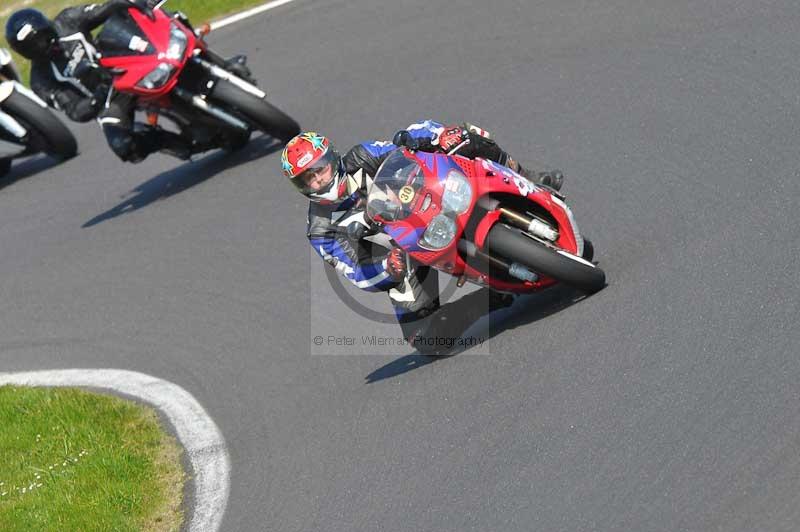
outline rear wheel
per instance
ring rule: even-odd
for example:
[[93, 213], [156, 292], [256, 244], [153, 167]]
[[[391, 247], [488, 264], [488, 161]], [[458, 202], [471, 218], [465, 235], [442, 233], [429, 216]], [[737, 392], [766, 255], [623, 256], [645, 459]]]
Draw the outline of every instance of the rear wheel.
[[61, 160], [65, 160], [76, 156], [78, 150], [77, 141], [70, 131], [49, 109], [43, 108], [34, 101], [15, 91], [2, 104], [3, 109], [12, 115], [30, 129], [31, 139], [31, 147], [38, 151], [42, 151]]
[[497, 223], [490, 231], [486, 239], [485, 246], [490, 252], [519, 263], [535, 271], [585, 292], [593, 293], [605, 287], [605, 274], [600, 268], [583, 258], [560, 249], [546, 245], [539, 241], [527, 236], [520, 231], [503, 224]]
[[228, 81], [219, 80], [211, 93], [212, 98], [235, 110], [264, 132], [279, 139], [285, 143], [301, 132], [297, 122], [264, 99], [259, 98], [240, 89]]

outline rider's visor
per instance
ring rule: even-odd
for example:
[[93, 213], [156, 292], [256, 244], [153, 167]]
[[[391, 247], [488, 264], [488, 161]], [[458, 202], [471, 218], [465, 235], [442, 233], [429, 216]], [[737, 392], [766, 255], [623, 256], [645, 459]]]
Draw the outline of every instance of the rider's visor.
[[338, 153], [333, 150], [329, 151], [296, 176], [291, 179], [292, 182], [303, 195], [325, 193], [334, 182], [338, 168]]

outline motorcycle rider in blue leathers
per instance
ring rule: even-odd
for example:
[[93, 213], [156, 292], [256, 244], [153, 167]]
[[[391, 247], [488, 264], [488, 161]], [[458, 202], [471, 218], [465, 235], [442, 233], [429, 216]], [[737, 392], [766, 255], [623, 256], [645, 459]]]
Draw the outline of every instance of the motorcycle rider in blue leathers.
[[328, 138], [313, 132], [302, 133], [288, 143], [282, 154], [283, 171], [295, 187], [310, 200], [307, 235], [310, 243], [321, 258], [357, 287], [367, 291], [388, 292], [404, 337], [421, 352], [437, 352], [442, 343], [428, 341], [431, 337], [442, 336], [457, 337], [472, 323], [488, 311], [510, 305], [514, 298], [492, 292], [488, 307], [462, 300], [473, 297], [486, 297], [486, 293], [475, 292], [459, 300], [459, 308], [464, 307], [457, 320], [436, 320], [435, 315], [440, 306], [437, 271], [425, 266], [417, 265], [412, 268], [401, 248], [387, 250], [360, 237], [357, 230], [359, 217], [363, 220], [368, 187], [382, 162], [399, 147], [395, 142], [430, 152], [456, 153], [471, 158], [481, 157], [509, 167], [522, 175], [558, 190], [563, 182], [563, 174], [557, 171], [534, 173], [522, 167], [496, 144], [488, 132], [468, 123], [448, 127], [431, 119], [410, 126], [396, 135], [394, 142], [382, 141], [362, 142], [341, 157]]

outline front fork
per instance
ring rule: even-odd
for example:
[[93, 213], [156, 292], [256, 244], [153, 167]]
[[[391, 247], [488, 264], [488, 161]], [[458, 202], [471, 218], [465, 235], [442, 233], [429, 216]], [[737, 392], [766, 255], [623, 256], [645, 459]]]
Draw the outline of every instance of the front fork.
[[[502, 205], [499, 200], [483, 196], [479, 201], [480, 207], [487, 211], [495, 214], [496, 223], [501, 221], [518, 228], [533, 237], [547, 243], [552, 244], [559, 239], [559, 232], [548, 223], [526, 213], [520, 213], [513, 209]], [[504, 259], [489, 254], [480, 249], [473, 243], [462, 239], [458, 244], [459, 250], [467, 256], [481, 261], [490, 266], [498, 269], [521, 281], [534, 282], [538, 281], [538, 275], [522, 264], [509, 262]]]
[[210, 78], [204, 88], [204, 94], [199, 94], [179, 86], [174, 88], [172, 92], [179, 99], [205, 114], [209, 115], [221, 121], [230, 127], [243, 132], [250, 132], [250, 127], [247, 123], [225, 109], [209, 101], [208, 96], [212, 94], [216, 84], [220, 79], [228, 81], [237, 86], [244, 85], [252, 89], [247, 92], [258, 94], [265, 94], [247, 82], [234, 76], [223, 69], [204, 59], [202, 55], [208, 55], [209, 51], [197, 49], [189, 60], [194, 66], [203, 70]]
[[[208, 49], [202, 51], [197, 49], [190, 61], [204, 69], [208, 74], [215, 78], [227, 81], [243, 91], [257, 98], [262, 99], [266, 97], [266, 93], [260, 89], [254, 84], [228, 71], [220, 66], [225, 64], [225, 60], [220, 57]], [[204, 54], [209, 60], [203, 58]]]

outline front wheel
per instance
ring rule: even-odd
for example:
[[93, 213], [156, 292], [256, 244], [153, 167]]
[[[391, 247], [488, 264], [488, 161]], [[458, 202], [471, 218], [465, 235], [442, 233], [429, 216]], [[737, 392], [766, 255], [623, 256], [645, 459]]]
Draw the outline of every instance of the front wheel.
[[504, 224], [497, 223], [489, 232], [486, 238], [485, 246], [490, 252], [519, 263], [535, 271], [585, 292], [590, 293], [597, 292], [605, 286], [605, 273], [594, 264], [583, 258], [563, 250], [548, 246]]
[[228, 81], [220, 80], [216, 84], [211, 94], [212, 98], [236, 111], [264, 132], [281, 140], [286, 143], [300, 132], [300, 126], [289, 116], [265, 100], [257, 97], [242, 90]]
[[61, 160], [69, 159], [77, 155], [78, 148], [76, 139], [67, 127], [48, 109], [41, 106], [24, 95], [15, 90], [2, 104], [3, 109], [17, 119], [29, 130], [30, 139], [30, 147], [38, 151], [42, 151]]

